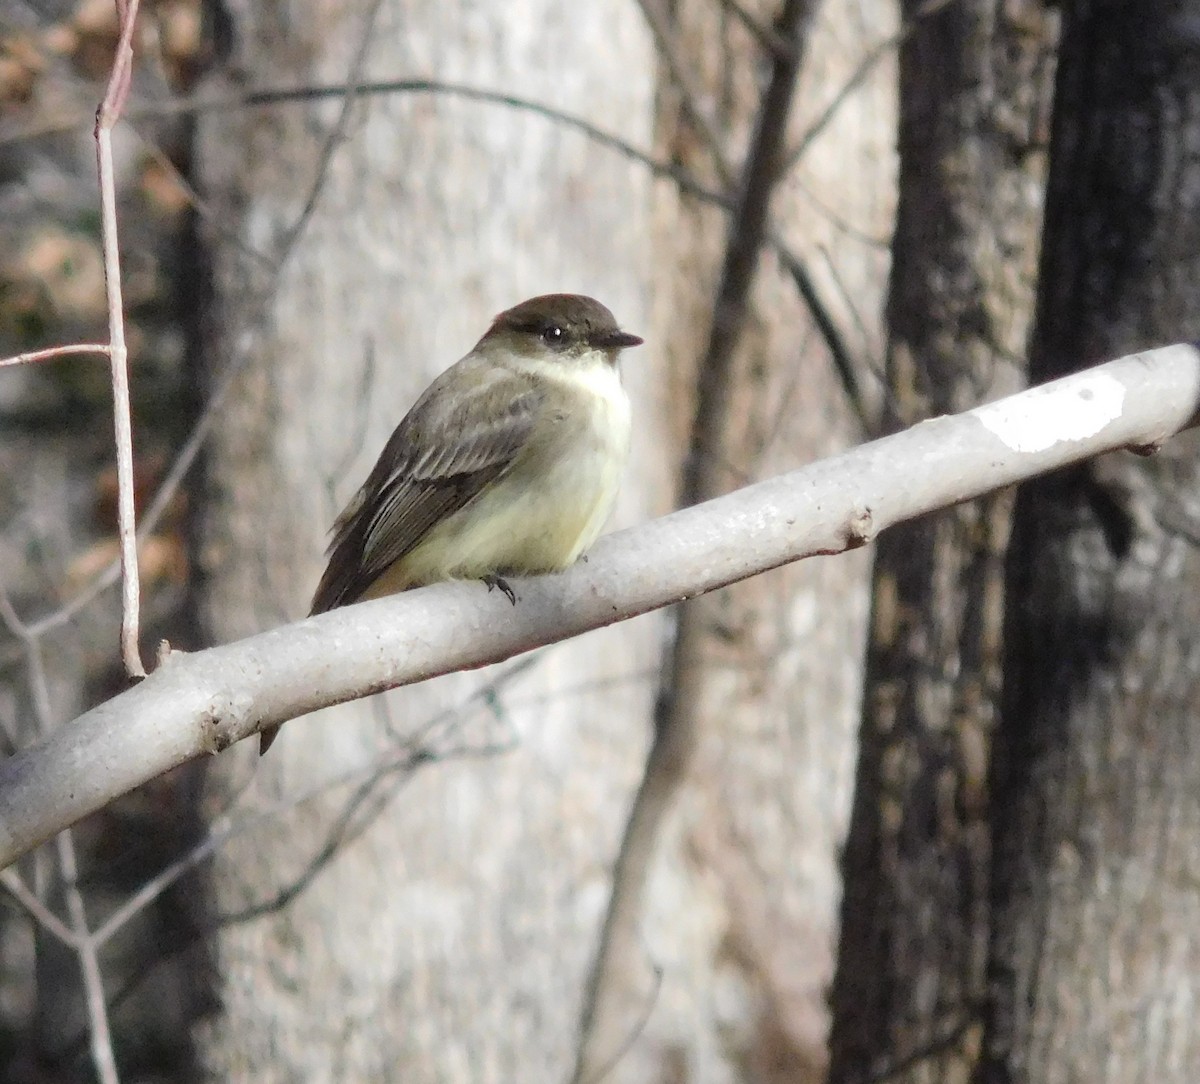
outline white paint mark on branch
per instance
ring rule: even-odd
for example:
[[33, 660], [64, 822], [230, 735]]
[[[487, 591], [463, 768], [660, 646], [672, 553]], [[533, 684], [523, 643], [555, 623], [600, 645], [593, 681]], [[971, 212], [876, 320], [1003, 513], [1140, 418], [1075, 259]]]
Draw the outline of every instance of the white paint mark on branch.
[[970, 412], [991, 432], [1013, 451], [1027, 453], [1042, 451], [1061, 441], [1075, 441], [1088, 439], [1121, 415], [1126, 392], [1121, 383], [1105, 373], [1095, 372], [1066, 386], [1057, 383], [1029, 390], [1019, 395], [981, 406]]

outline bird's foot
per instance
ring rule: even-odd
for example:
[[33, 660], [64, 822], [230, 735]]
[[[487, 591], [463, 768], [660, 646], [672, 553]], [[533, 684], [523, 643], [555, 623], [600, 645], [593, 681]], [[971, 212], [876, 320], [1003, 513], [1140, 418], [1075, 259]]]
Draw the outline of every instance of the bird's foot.
[[493, 574], [482, 576], [482, 581], [487, 585], [489, 593], [494, 589], [499, 589], [514, 607], [517, 600], [515, 592], [507, 580], [500, 576]]

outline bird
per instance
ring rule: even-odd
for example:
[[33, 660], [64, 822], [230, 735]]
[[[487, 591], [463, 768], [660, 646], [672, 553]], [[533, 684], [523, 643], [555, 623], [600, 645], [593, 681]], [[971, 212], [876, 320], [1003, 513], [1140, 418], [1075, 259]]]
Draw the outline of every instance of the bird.
[[[632, 409], [618, 371], [620, 353], [644, 340], [621, 329], [613, 313], [596, 299], [578, 294], [549, 294], [531, 298], [497, 315], [472, 350], [433, 381], [396, 427], [365, 482], [333, 523], [326, 567], [313, 596], [310, 615], [445, 580], [475, 579], [501, 591], [514, 606], [517, 596], [505, 577], [559, 571], [571, 565], [595, 540], [612, 510], [629, 453]], [[260, 754], [266, 752], [278, 734], [278, 726], [261, 731]]]

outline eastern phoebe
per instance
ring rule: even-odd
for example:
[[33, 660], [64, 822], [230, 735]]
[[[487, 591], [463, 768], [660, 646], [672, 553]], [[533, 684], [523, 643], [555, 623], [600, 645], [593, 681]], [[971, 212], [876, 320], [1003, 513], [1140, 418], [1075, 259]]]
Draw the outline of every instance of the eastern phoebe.
[[[630, 404], [619, 379], [618, 354], [644, 340], [621, 330], [609, 308], [586, 296], [554, 294], [532, 298], [498, 315], [474, 349], [434, 381], [399, 424], [362, 488], [335, 521], [327, 566], [313, 598], [311, 614], [444, 580], [477, 579], [500, 589], [514, 605], [516, 596], [503, 577], [565, 569], [594, 541], [613, 506], [630, 446]], [[279, 728], [262, 731], [260, 751], [265, 754]]]

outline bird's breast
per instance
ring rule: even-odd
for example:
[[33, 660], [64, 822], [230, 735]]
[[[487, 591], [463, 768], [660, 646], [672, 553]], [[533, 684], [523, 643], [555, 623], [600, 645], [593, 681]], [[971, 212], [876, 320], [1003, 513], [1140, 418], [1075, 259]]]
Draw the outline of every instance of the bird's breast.
[[539, 419], [534, 434], [509, 471], [481, 492], [471, 503], [434, 528], [404, 563], [416, 583], [451, 578], [477, 578], [490, 573], [537, 573], [567, 568], [595, 540], [613, 508], [628, 457], [631, 425], [630, 404], [615, 368], [606, 364], [566, 375], [558, 388], [546, 396], [546, 415]]

